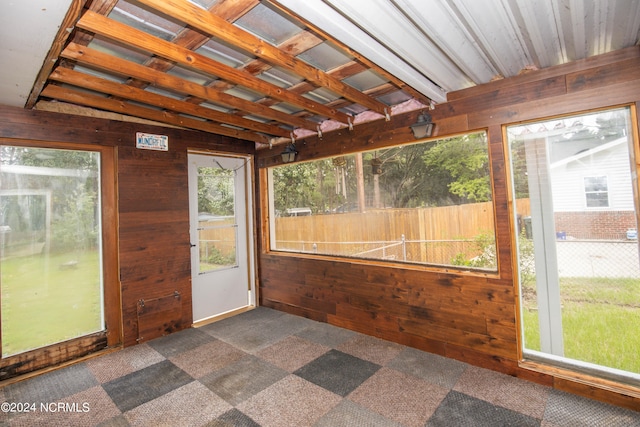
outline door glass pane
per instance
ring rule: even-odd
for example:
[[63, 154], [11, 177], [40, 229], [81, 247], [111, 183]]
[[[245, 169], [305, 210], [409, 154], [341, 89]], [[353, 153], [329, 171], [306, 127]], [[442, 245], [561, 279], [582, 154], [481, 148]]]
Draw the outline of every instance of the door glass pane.
[[518, 245], [520, 287], [525, 354], [547, 354], [576, 365], [605, 372], [623, 371], [622, 375], [640, 373], [640, 359], [636, 350], [640, 347], [640, 277], [637, 232], [637, 185], [629, 108], [609, 111], [512, 127], [508, 128], [511, 167], [513, 175]]
[[99, 331], [104, 330], [102, 278], [100, 182], [100, 154], [95, 152], [4, 146], [0, 146], [0, 241], [1, 255], [0, 268], [2, 357], [9, 356]]
[[198, 167], [198, 202], [199, 266], [199, 272], [203, 273], [237, 266], [236, 258], [237, 246], [237, 226], [235, 214], [235, 193], [234, 189], [235, 171], [216, 167]]

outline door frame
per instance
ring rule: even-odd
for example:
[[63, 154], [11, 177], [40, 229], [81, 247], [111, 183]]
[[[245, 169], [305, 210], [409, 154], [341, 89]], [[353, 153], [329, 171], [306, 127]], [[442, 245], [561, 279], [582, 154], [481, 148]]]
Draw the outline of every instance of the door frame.
[[0, 138], [0, 145], [4, 145], [99, 152], [101, 161], [101, 194], [103, 285], [103, 303], [105, 330], [4, 358], [0, 358], [0, 381], [58, 365], [110, 348], [122, 345], [123, 339], [123, 316], [119, 276], [117, 219], [118, 215], [117, 190], [117, 147], [88, 144], [64, 143], [6, 138]]
[[[210, 150], [192, 149], [188, 149], [187, 154], [187, 159], [191, 155], [201, 155], [215, 157], [220, 157], [238, 159], [242, 159], [245, 161], [243, 169], [244, 173], [245, 190], [244, 192], [246, 213], [244, 217], [246, 232], [246, 243], [245, 241], [247, 266], [247, 277], [248, 281], [247, 286], [248, 298], [246, 306], [242, 307], [198, 320], [193, 320], [192, 327], [198, 327], [224, 319], [246, 311], [254, 309], [257, 305], [258, 298], [257, 273], [257, 256], [255, 198], [255, 178], [254, 174], [255, 162], [255, 156], [250, 154], [240, 154]], [[190, 207], [190, 237], [191, 235], [191, 205]]]

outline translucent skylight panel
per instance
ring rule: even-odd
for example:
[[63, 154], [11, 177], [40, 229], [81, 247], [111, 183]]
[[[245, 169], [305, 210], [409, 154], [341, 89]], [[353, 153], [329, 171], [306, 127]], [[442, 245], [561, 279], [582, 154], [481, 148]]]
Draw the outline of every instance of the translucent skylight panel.
[[249, 56], [244, 53], [234, 49], [226, 44], [214, 39], [210, 39], [207, 43], [196, 50], [196, 53], [203, 55], [228, 66], [235, 68], [239, 68], [248, 62], [254, 59], [254, 57]]
[[260, 3], [234, 23], [237, 26], [274, 45], [278, 45], [289, 39], [304, 29], [296, 23], [290, 20], [277, 11], [267, 6], [263, 3]]
[[120, 44], [114, 43], [99, 36], [95, 36], [88, 45], [88, 47], [107, 54], [115, 56], [119, 58], [140, 64], [144, 63], [150, 58], [149, 54], [138, 50], [126, 47]]
[[344, 83], [348, 84], [361, 91], [365, 91], [372, 88], [377, 87], [388, 82], [388, 80], [384, 79], [377, 73], [371, 70], [367, 70], [349, 77], [342, 80]]
[[112, 82], [121, 83], [125, 83], [127, 80], [127, 78], [120, 76], [85, 67], [81, 65], [75, 65], [73, 69], [76, 71], [81, 72], [88, 75], [104, 79]]
[[263, 98], [264, 98], [264, 95], [259, 93], [240, 86], [236, 86], [224, 92], [230, 95], [243, 99], [254, 102]]
[[339, 111], [343, 112], [343, 113], [355, 116], [359, 114], [369, 110], [369, 109], [359, 104], [352, 104], [345, 107], [340, 108]]
[[164, 40], [170, 40], [174, 38], [179, 31], [183, 28], [182, 25], [164, 18], [140, 7], [124, 1], [120, 1], [108, 16], [110, 18]]
[[333, 44], [328, 42], [324, 42], [300, 54], [296, 57], [321, 70], [328, 71], [352, 61], [353, 57], [347, 54]]
[[95, 91], [88, 89], [64, 83], [60, 85], [60, 87], [89, 95], [96, 96], [103, 98], [106, 98], [111, 96], [102, 92]]
[[378, 100], [388, 105], [396, 105], [406, 101], [413, 98], [404, 91], [398, 90], [386, 94], [376, 98]]
[[168, 71], [167, 70], [167, 74], [201, 85], [206, 85], [216, 79], [214, 77], [199, 73], [185, 68], [180, 66], [175, 66]]
[[283, 112], [289, 114], [294, 114], [304, 110], [301, 107], [284, 102], [282, 102], [269, 107], [278, 111]]
[[169, 91], [152, 86], [145, 87], [145, 91], [164, 96], [169, 98], [178, 100], [182, 100], [186, 98], [185, 95], [179, 94]]
[[220, 0], [188, 0], [188, 1], [201, 7], [204, 9], [209, 10], [215, 4], [219, 3]]
[[219, 112], [228, 113], [232, 110], [223, 106], [209, 102], [205, 102], [198, 105], [200, 105], [200, 106], [214, 110]]
[[326, 104], [342, 97], [331, 90], [324, 88], [318, 88], [302, 95], [307, 98], [322, 104]]
[[256, 76], [263, 80], [282, 88], [288, 88], [303, 81], [304, 79], [298, 75], [278, 67], [272, 67], [272, 68]]

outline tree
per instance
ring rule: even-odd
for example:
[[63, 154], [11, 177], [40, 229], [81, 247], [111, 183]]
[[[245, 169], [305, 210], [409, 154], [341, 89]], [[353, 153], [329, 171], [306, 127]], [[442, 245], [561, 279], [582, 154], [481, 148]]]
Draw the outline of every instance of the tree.
[[450, 181], [447, 186], [451, 194], [459, 196], [463, 202], [482, 202], [491, 200], [491, 193], [488, 148], [485, 133], [476, 133], [442, 140], [433, 145], [423, 156], [424, 162], [428, 169], [449, 175]]

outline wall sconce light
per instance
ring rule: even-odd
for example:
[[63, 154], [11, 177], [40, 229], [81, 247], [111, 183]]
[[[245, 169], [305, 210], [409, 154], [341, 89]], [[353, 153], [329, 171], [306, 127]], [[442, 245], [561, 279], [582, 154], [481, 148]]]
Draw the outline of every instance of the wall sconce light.
[[286, 146], [284, 150], [281, 154], [282, 160], [285, 163], [289, 163], [294, 161], [296, 156], [298, 152], [296, 151], [295, 146], [292, 142]]
[[421, 113], [418, 117], [418, 121], [414, 124], [410, 126], [414, 136], [417, 139], [427, 138], [431, 136], [433, 131], [434, 124], [432, 121], [431, 115], [427, 113]]

